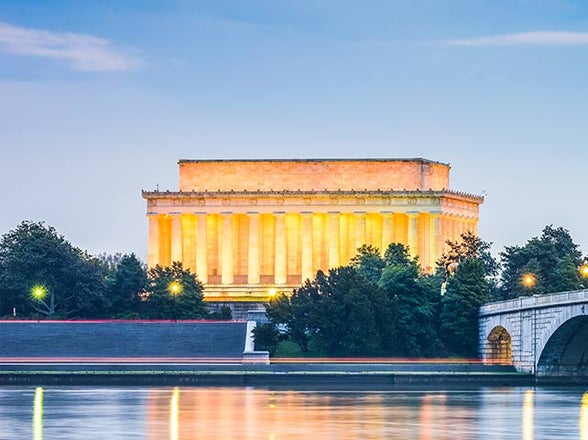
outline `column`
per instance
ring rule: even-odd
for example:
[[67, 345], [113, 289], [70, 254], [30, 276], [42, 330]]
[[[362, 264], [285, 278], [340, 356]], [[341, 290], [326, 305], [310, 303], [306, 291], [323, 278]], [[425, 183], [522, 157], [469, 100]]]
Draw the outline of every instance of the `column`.
[[465, 225], [462, 215], [458, 216], [456, 220], [457, 226], [457, 240], [460, 241], [461, 241], [461, 236], [465, 231]]
[[234, 280], [233, 263], [233, 217], [231, 212], [221, 212], [222, 222], [222, 253], [220, 265], [221, 267], [221, 284], [232, 284]]
[[456, 215], [452, 214], [449, 218], [449, 219], [451, 226], [451, 240], [456, 242], [459, 241], [459, 235], [460, 233], [458, 229], [458, 220]]
[[260, 284], [260, 252], [259, 229], [259, 212], [247, 212], [249, 220], [248, 242], [248, 284]]
[[287, 280], [287, 267], [286, 244], [285, 212], [274, 212], [275, 220], [275, 272], [274, 270], [276, 284], [286, 284]]
[[203, 283], [207, 283], [208, 279], [207, 250], [207, 217], [206, 213], [196, 213], [197, 217], [197, 225], [196, 248], [196, 272], [200, 281]]
[[312, 212], [302, 212], [302, 232], [301, 261], [302, 283], [307, 279], [314, 279], [313, 256], [313, 221]]
[[430, 213], [429, 242], [430, 256], [430, 260], [429, 264], [433, 272], [435, 270], [437, 260], [441, 255], [439, 243], [440, 239], [440, 212], [435, 211]]
[[383, 255], [388, 247], [393, 241], [393, 213], [388, 211], [384, 211], [386, 212], [381, 212], [382, 218], [382, 233], [381, 254]]
[[478, 236], [478, 219], [475, 218], [471, 220], [471, 229], [474, 235]]
[[328, 264], [329, 268], [334, 268], [340, 266], [339, 252], [340, 240], [339, 213], [340, 212], [328, 212], [329, 224], [329, 237]]
[[170, 214], [172, 223], [171, 226], [171, 262], [177, 261], [182, 262], [182, 240], [181, 217], [181, 212], [172, 212]]
[[356, 241], [355, 245], [356, 249], [360, 247], [366, 243], [366, 213], [361, 211], [354, 212], [356, 223]]
[[417, 235], [418, 225], [417, 221], [418, 219], [418, 211], [410, 211], [405, 214], [408, 216], [408, 240], [407, 244], [409, 247], [409, 252], [412, 257], [415, 257], [418, 253], [418, 239]]
[[159, 215], [157, 213], [148, 213], [149, 228], [148, 245], [148, 267], [151, 268], [155, 266], [161, 262], [159, 260], [160, 256], [159, 248], [160, 244]]

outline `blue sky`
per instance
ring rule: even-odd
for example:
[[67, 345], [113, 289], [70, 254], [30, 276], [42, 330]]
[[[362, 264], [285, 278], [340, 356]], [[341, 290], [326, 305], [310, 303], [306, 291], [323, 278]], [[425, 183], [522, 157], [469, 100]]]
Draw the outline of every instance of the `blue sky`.
[[422, 157], [452, 164], [452, 189], [487, 195], [481, 211], [480, 233], [499, 252], [505, 245], [522, 244], [548, 224], [567, 227], [584, 252], [588, 252], [588, 207], [585, 196], [588, 161], [588, 3], [581, 1], [532, 0], [458, 1], [208, 1], [53, 1], [0, 0], [0, 184], [4, 190], [0, 222], [0, 234], [26, 219], [46, 221], [77, 246], [93, 253], [134, 252], [145, 259], [147, 227], [141, 189], [177, 189], [177, 160], [227, 158]]

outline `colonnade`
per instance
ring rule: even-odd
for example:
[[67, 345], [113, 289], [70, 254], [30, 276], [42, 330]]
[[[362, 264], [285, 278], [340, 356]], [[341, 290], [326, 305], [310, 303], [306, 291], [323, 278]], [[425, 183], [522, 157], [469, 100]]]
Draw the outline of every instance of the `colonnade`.
[[430, 271], [445, 249], [445, 240], [454, 240], [469, 229], [476, 233], [477, 219], [446, 214], [439, 211], [420, 212], [416, 211], [400, 212], [385, 211], [375, 212], [358, 211], [348, 212], [335, 211], [319, 212], [304, 211], [293, 213], [284, 211], [264, 212], [249, 211], [243, 212], [222, 211], [218, 212], [170, 212], [163, 214], [149, 213], [148, 266], [170, 265], [172, 261], [179, 261], [195, 272], [203, 283], [215, 285], [296, 285], [308, 278], [312, 279], [317, 271], [347, 264], [362, 244], [369, 244], [384, 251], [390, 243], [398, 242], [407, 245], [413, 257], [418, 255], [422, 268]]

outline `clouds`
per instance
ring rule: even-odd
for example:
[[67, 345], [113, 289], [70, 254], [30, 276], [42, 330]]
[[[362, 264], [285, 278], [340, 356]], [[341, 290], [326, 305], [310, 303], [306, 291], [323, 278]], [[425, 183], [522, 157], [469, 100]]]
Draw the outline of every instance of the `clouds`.
[[456, 40], [451, 40], [449, 44], [457, 46], [509, 46], [532, 45], [573, 46], [584, 45], [588, 45], [588, 32], [547, 31], [539, 31], [537, 32], [516, 33]]
[[66, 63], [72, 70], [90, 72], [124, 72], [137, 69], [145, 63], [136, 55], [127, 50], [117, 47], [113, 43], [106, 39], [83, 34], [54, 32], [42, 30], [19, 27], [6, 23], [0, 22], [0, 53], [56, 59]]

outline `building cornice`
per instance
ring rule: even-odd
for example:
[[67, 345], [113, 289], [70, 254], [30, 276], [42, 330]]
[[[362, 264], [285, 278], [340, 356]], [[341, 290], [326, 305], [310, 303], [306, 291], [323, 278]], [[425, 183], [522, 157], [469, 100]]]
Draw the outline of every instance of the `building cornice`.
[[273, 197], [277, 196], [288, 197], [319, 197], [323, 196], [360, 197], [427, 197], [452, 198], [481, 204], [484, 200], [483, 196], [450, 190], [432, 190], [428, 191], [414, 190], [391, 190], [340, 190], [332, 191], [328, 190], [318, 191], [292, 191], [288, 190], [276, 191], [249, 191], [245, 190], [241, 191], [153, 191], [142, 191], [142, 197], [145, 199], [188, 199], [196, 197], [213, 198], [242, 197]]
[[287, 159], [281, 158], [283, 159], [179, 159], [177, 164], [190, 163], [240, 163], [244, 162], [249, 163], [261, 162], [278, 163], [276, 162], [285, 163], [293, 162], [300, 163], [340, 162], [411, 162], [432, 164], [436, 164], [446, 166], [450, 166], [450, 164], [423, 158], [323, 158], [301, 159]]

